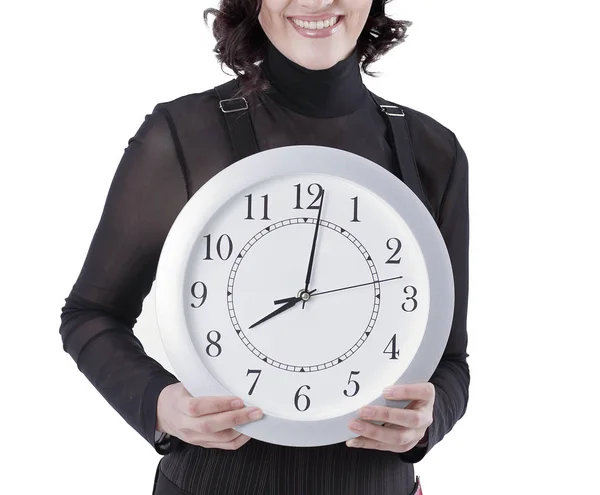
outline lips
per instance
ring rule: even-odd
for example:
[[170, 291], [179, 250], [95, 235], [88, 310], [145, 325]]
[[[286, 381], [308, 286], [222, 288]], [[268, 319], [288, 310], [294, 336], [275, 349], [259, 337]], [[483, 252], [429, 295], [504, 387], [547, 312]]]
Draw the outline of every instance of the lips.
[[316, 20], [309, 21], [296, 19], [292, 18], [290, 19], [293, 24], [301, 28], [309, 30], [321, 30], [329, 28], [335, 26], [339, 22], [339, 18], [335, 17], [331, 17], [323, 20], [314, 21]]
[[305, 16], [292, 17], [287, 17], [290, 23], [301, 36], [314, 39], [325, 38], [333, 35], [338, 32], [345, 18], [344, 16], [329, 16], [331, 17], [318, 16], [308, 17], [309, 22]]
[[342, 15], [331, 13], [325, 13], [327, 14], [322, 14], [318, 16], [289, 16], [290, 19], [296, 19], [309, 22], [312, 21], [316, 21], [329, 19], [333, 17], [339, 18], [343, 17]]

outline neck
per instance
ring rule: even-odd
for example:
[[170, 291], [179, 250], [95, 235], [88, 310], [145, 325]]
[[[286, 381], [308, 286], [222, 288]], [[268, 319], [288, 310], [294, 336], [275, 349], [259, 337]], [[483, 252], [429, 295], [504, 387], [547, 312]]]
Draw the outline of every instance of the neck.
[[330, 68], [319, 70], [308, 69], [292, 61], [284, 55], [269, 41], [265, 58], [261, 65], [263, 76], [271, 83], [271, 87], [267, 92], [269, 96], [279, 104], [299, 113], [313, 117], [325, 118], [346, 115], [357, 109], [365, 100], [368, 96], [368, 89], [364, 86], [361, 76], [357, 48], [345, 59], [338, 62]]

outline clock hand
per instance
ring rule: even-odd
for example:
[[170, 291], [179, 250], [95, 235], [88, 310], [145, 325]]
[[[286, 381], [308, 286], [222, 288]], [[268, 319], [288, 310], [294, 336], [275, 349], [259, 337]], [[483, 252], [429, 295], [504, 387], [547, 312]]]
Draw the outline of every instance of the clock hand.
[[[324, 201], [325, 189], [322, 190], [321, 200], [320, 204], [316, 223], [311, 251], [309, 261], [305, 282], [305, 286], [304, 291], [308, 293], [308, 289], [311, 277], [314, 259], [317, 238], [320, 222], [321, 215]], [[303, 310], [306, 302], [304, 299], [302, 306]]]
[[403, 276], [398, 276], [396, 277], [389, 278], [387, 279], [379, 280], [351, 286], [344, 287], [326, 291], [321, 292], [317, 292], [313, 294], [311, 294], [311, 297], [324, 294], [335, 292], [348, 289], [374, 284], [378, 282], [384, 282], [392, 280], [403, 278]]
[[[335, 292], [348, 289], [374, 284], [378, 282], [384, 282], [401, 278], [403, 278], [403, 276], [394, 277], [360, 284], [335, 289], [321, 292], [316, 292], [315, 293], [316, 289], [310, 292], [311, 296], [321, 295], [323, 294]], [[282, 304], [297, 298], [284, 298], [286, 299], [275, 300], [273, 304]]]
[[[299, 301], [304, 300], [303, 296], [305, 293], [303, 290], [300, 295], [292, 298], [282, 299], [281, 301], [286, 303], [284, 305], [278, 308], [269, 314], [253, 324], [248, 328], [252, 328], [291, 308], [295, 306]], [[317, 290], [315, 289], [311, 291], [307, 294], [311, 294]]]
[[297, 297], [292, 297], [283, 299], [276, 300], [275, 299], [274, 304], [281, 304], [286, 303], [293, 300], [297, 299]]

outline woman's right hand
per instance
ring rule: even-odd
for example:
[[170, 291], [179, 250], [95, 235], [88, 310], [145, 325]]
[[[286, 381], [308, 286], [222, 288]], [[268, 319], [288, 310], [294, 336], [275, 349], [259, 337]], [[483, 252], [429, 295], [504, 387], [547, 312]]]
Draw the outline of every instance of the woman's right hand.
[[259, 407], [244, 407], [242, 400], [233, 396], [203, 397], [193, 397], [180, 381], [167, 386], [160, 393], [157, 405], [157, 430], [174, 436], [188, 443], [209, 448], [217, 448], [231, 450], [236, 450], [250, 440], [248, 436], [236, 431], [234, 427], [260, 419], [263, 414]]

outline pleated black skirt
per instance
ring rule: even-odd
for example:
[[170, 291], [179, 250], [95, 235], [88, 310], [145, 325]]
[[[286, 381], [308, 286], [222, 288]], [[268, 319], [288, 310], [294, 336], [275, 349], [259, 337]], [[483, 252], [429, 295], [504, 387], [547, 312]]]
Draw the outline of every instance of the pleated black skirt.
[[157, 466], [152, 495], [418, 495], [419, 479], [415, 479], [413, 464], [403, 462], [398, 454], [364, 449], [353, 449], [342, 443], [323, 447], [299, 448], [272, 445], [253, 439], [236, 451], [216, 449], [207, 449], [182, 442], [176, 449], [161, 458]]

